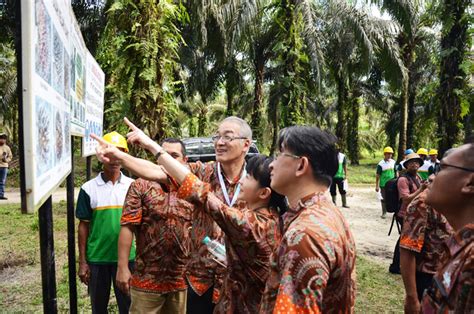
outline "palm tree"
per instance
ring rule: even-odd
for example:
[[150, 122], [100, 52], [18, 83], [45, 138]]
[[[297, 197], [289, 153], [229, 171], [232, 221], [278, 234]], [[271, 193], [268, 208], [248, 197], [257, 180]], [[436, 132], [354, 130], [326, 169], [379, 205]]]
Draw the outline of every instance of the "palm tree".
[[182, 42], [182, 38], [176, 26], [177, 21], [183, 17], [179, 6], [173, 4], [171, 0], [161, 1], [151, 0], [138, 2], [127, 0], [120, 0], [113, 3], [108, 12], [108, 21], [99, 47], [98, 58], [100, 64], [110, 79], [107, 89], [107, 117], [116, 123], [121, 124], [121, 118], [125, 113], [129, 116], [154, 139], [158, 140], [171, 133], [170, 125], [176, 113], [176, 108], [174, 100], [174, 78], [178, 49]]
[[440, 101], [439, 122], [438, 134], [440, 139], [439, 144], [442, 153], [450, 148], [459, 141], [461, 118], [461, 112], [469, 110], [468, 98], [462, 96], [462, 91], [466, 89], [466, 80], [467, 74], [466, 67], [462, 64], [467, 61], [467, 52], [472, 46], [472, 38], [469, 34], [469, 16], [472, 18], [468, 9], [472, 1], [464, 0], [444, 0], [442, 3], [442, 10], [441, 19], [443, 24], [442, 28], [441, 49], [441, 64], [439, 77], [440, 81], [438, 96]]

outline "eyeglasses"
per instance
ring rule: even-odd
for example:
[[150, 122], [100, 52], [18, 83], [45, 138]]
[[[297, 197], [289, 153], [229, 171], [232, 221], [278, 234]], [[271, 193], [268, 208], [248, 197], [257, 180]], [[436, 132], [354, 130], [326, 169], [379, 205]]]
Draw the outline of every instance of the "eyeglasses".
[[223, 136], [219, 135], [215, 135], [210, 138], [214, 141], [212, 142], [219, 142], [217, 141], [222, 140], [223, 143], [228, 143], [236, 139], [248, 139], [245, 137], [236, 137], [225, 135]]
[[439, 168], [438, 174], [441, 170], [442, 170], [448, 167], [450, 167], [465, 171], [470, 172], [474, 172], [474, 169], [472, 168], [468, 168], [452, 165], [444, 163], [440, 163]]
[[295, 159], [299, 159], [303, 157], [301, 156], [300, 156], [289, 153], [277, 151], [276, 153], [275, 151], [274, 158], [277, 159], [280, 157], [278, 156], [285, 156], [290, 157]]

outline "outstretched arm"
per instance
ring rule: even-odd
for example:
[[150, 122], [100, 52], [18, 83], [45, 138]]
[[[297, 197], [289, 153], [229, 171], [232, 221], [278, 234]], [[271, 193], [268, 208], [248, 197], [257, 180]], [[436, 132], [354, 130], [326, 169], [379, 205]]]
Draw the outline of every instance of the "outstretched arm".
[[91, 133], [91, 138], [95, 139], [99, 144], [96, 149], [96, 155], [101, 162], [109, 162], [113, 160], [119, 161], [122, 166], [137, 176], [146, 180], [155, 181], [162, 183], [167, 183], [168, 179], [166, 174], [160, 166], [144, 159], [137, 158], [119, 150], [117, 147], [108, 143], [101, 138]]

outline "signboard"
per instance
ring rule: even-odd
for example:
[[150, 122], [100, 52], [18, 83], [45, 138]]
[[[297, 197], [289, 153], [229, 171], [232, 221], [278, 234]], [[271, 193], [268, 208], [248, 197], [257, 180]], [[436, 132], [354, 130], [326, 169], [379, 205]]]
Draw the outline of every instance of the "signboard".
[[63, 12], [69, 12], [70, 18], [72, 22], [70, 32], [71, 44], [70, 65], [70, 97], [69, 97], [71, 116], [71, 134], [77, 136], [83, 137], [85, 134], [85, 115], [86, 111], [85, 107], [86, 59], [88, 52], [81, 34], [79, 26], [72, 11], [72, 8], [69, 7], [67, 11]]
[[[34, 212], [52, 193], [71, 171], [71, 135], [84, 137], [87, 124], [89, 133], [102, 134], [105, 76], [97, 63], [87, 50], [69, 0], [21, 0], [22, 50], [22, 83], [24, 146], [26, 199], [27, 212]], [[84, 153], [93, 155], [95, 144], [89, 140], [84, 141]], [[86, 107], [87, 103], [91, 104], [88, 111]]]
[[82, 141], [82, 156], [85, 157], [94, 155], [97, 142], [90, 137], [91, 133], [102, 136], [103, 132], [104, 95], [105, 75], [98, 64], [89, 52], [86, 59], [86, 93], [85, 98], [86, 102], [85, 123], [85, 135]]
[[65, 178], [71, 172], [70, 111], [68, 96], [69, 84], [70, 80], [68, 68], [69, 64], [70, 47], [68, 42], [70, 21], [67, 16], [62, 16], [61, 12], [69, 9], [66, 1], [48, 1], [38, 0], [36, 1], [22, 1], [22, 31], [23, 107], [24, 144], [27, 203], [27, 211], [32, 212], [40, 206]]

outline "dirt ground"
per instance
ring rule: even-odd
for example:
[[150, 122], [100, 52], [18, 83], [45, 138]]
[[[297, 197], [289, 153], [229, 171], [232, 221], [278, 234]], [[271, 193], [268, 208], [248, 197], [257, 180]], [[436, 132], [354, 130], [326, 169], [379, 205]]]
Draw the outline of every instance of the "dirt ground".
[[395, 224], [390, 237], [388, 234], [392, 219], [392, 214], [387, 214], [387, 218], [381, 219], [381, 204], [376, 198], [376, 194], [373, 186], [349, 186], [348, 201], [349, 209], [341, 207], [341, 201], [338, 194], [337, 205], [338, 205], [348, 221], [351, 229], [356, 241], [357, 254], [367, 256], [388, 266], [391, 262], [394, 247], [399, 236]]

